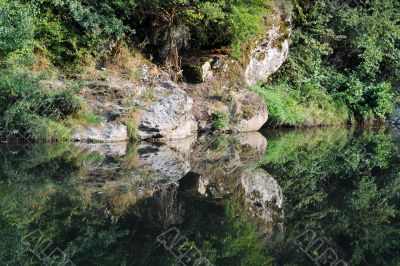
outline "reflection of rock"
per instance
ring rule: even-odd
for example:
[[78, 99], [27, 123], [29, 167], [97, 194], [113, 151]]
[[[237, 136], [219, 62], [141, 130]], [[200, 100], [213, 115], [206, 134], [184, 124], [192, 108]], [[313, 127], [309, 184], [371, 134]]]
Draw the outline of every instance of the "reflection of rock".
[[192, 151], [193, 145], [197, 139], [194, 136], [181, 140], [170, 141], [164, 142], [165, 144], [166, 145], [173, 150], [186, 158], [189, 158]]
[[253, 170], [255, 169], [249, 169], [244, 171], [241, 178], [241, 182], [245, 192], [245, 199], [249, 206], [249, 208], [254, 214], [265, 222], [267, 226], [266, 231], [271, 233], [274, 228], [283, 218], [283, 195], [282, 190], [277, 181], [265, 171], [261, 169]]
[[191, 144], [190, 139], [178, 142], [157, 143], [143, 142], [139, 144], [119, 143], [76, 143], [76, 160], [82, 168], [80, 180], [85, 180], [89, 184], [99, 187], [111, 182], [117, 182], [122, 179], [131, 184], [136, 184], [137, 187], [143, 190], [157, 190], [166, 185], [174, 183], [185, 175], [190, 171], [189, 156]]
[[[164, 190], [173, 185], [190, 171], [190, 165], [187, 159], [189, 155], [191, 144], [190, 139], [178, 142], [157, 143], [143, 142], [136, 145], [127, 143], [76, 143], [75, 160], [80, 164], [79, 179], [82, 192], [88, 201], [93, 200], [100, 201], [107, 205], [107, 209], [114, 215], [118, 215], [122, 213], [130, 206], [134, 205], [138, 200], [154, 196], [157, 191]], [[163, 208], [172, 208], [168, 204], [174, 201], [166, 201], [164, 196], [159, 199], [163, 200], [158, 204], [167, 205]], [[169, 210], [169, 213], [175, 213], [174, 210]]]
[[127, 142], [120, 142], [118, 143], [84, 143], [86, 144], [80, 143], [76, 143], [75, 146], [84, 150], [85, 152], [90, 153], [94, 153], [94, 152], [98, 153], [102, 156], [112, 156], [116, 155], [118, 156], [122, 156], [126, 155], [128, 146], [130, 144]]
[[150, 107], [142, 117], [139, 126], [139, 137], [142, 139], [160, 138], [171, 139], [183, 139], [194, 134], [197, 129], [197, 124], [193, 117], [192, 110], [193, 100], [187, 95], [188, 94], [172, 82], [164, 82], [156, 90], [158, 93], [163, 94], [159, 100], [151, 107]]
[[72, 139], [73, 141], [90, 142], [121, 142], [128, 141], [129, 139], [126, 126], [121, 124], [105, 123], [100, 124], [102, 125], [96, 126], [87, 126], [83, 128], [78, 128], [74, 133]]
[[189, 162], [185, 159], [183, 154], [180, 154], [164, 144], [159, 144], [143, 143], [138, 146], [139, 162], [139, 167], [143, 167], [153, 173], [151, 176], [152, 181], [155, 181], [163, 183], [171, 183], [175, 182], [180, 179], [187, 174], [190, 170], [190, 166]]
[[235, 136], [223, 136], [208, 138], [200, 138], [192, 153], [190, 161], [191, 163], [191, 171], [199, 175], [199, 181], [198, 192], [212, 198], [220, 198], [233, 192], [236, 187], [240, 185], [240, 178], [243, 171], [251, 165], [256, 163], [264, 154], [267, 143], [265, 138], [258, 132], [242, 134]]
[[249, 133], [245, 133], [237, 135], [236, 137], [241, 145], [248, 145], [258, 153], [262, 156], [265, 152], [267, 147], [267, 139], [259, 132], [253, 132]]

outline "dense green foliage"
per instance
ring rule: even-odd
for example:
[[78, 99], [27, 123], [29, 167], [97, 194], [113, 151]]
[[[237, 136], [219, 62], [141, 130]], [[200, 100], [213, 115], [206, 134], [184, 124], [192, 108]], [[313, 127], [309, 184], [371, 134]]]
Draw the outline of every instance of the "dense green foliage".
[[283, 252], [279, 261], [279, 265], [293, 265], [300, 260], [305, 260], [300, 265], [307, 264], [308, 258], [298, 250], [291, 241], [307, 229], [314, 230], [319, 237], [324, 237], [331, 240], [332, 247], [339, 255], [351, 265], [398, 265], [399, 257], [398, 249], [400, 245], [399, 215], [400, 177], [398, 173], [399, 147], [398, 141], [382, 131], [372, 132], [366, 132], [348, 131], [344, 129], [326, 129], [306, 132], [292, 132], [285, 134], [280, 133], [270, 138], [268, 151], [261, 163], [266, 170], [277, 179], [281, 186], [285, 197], [286, 236], [280, 244]]
[[0, 54], [5, 57], [10, 56], [9, 52], [42, 53], [48, 57], [54, 64], [59, 66], [74, 62], [86, 54], [98, 54], [106, 45], [119, 40], [133, 30], [123, 24], [127, 5], [132, 3], [128, 1], [90, 1], [67, 0], [63, 1], [45, 0], [13, 1], [0, 0], [0, 35], [1, 39]]
[[[324, 110], [328, 104], [345, 103], [349, 110], [349, 120], [354, 117], [359, 121], [371, 121], [384, 119], [395, 103], [393, 86], [398, 83], [400, 64], [400, 9], [399, 2], [395, 0], [378, 0], [360, 1], [361, 5], [343, 4], [347, 1], [330, 1], [318, 0], [316, 1], [298, 1], [295, 9], [294, 30], [291, 50], [287, 61], [268, 87], [272, 90], [279, 90], [282, 86], [290, 88], [290, 94], [296, 102], [306, 107], [317, 105], [328, 113], [333, 110]], [[279, 119], [278, 123], [287, 124], [303, 124], [298, 122], [292, 123]], [[323, 101], [319, 96], [324, 94]]]
[[[231, 45], [234, 49], [233, 54], [240, 55], [241, 42], [262, 32], [262, 16], [268, 13], [268, 2], [261, 0], [241, 0], [229, 1], [225, 0], [213, 1], [183, 0], [159, 1], [137, 0], [102, 1], [86, 0], [82, 1], [74, 0], [18, 0], [12, 1], [0, 0], [0, 54], [4, 59], [14, 52], [39, 52], [45, 55], [57, 66], [65, 66], [65, 63], [78, 63], [87, 55], [97, 56], [106, 51], [114, 44], [122, 40], [132, 43], [144, 42], [150, 45], [151, 53], [155, 52], [156, 48], [167, 49], [165, 57], [170, 56], [174, 49], [184, 49], [182, 42], [188, 42], [192, 48], [208, 47], [218, 45]], [[180, 36], [179, 29], [184, 33], [187, 28], [186, 36]]]
[[[263, 28], [262, 16], [267, 14], [269, 10], [268, 1], [262, 0], [241, 0], [229, 1], [225, 0], [211, 1], [186, 0], [154, 1], [145, 0], [141, 1], [137, 1], [136, 12], [142, 17], [143, 25], [137, 29], [145, 32], [145, 38], [150, 38], [154, 40], [154, 44], [163, 46], [167, 45], [171, 45], [171, 41], [175, 42], [175, 45], [181, 48], [185, 45], [191, 48], [214, 47], [224, 45], [230, 45], [233, 49], [233, 55], [239, 56], [241, 52], [241, 45], [245, 40], [261, 33]], [[149, 27], [152, 31], [153, 35], [149, 36]], [[172, 50], [175, 47], [167, 47]]]

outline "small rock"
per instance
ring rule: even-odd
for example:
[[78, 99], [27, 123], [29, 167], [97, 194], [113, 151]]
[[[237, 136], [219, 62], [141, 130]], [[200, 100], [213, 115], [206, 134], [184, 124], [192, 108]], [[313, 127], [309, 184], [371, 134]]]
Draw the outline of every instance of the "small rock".
[[73, 141], [90, 142], [121, 142], [128, 141], [129, 139], [126, 126], [121, 124], [103, 123], [98, 126], [85, 126], [87, 127], [77, 129], [72, 138]]
[[240, 94], [235, 97], [234, 114], [238, 121], [233, 127], [236, 131], [241, 132], [247, 132], [258, 131], [264, 126], [268, 119], [268, 110], [264, 101], [260, 96], [252, 92], [247, 92]]

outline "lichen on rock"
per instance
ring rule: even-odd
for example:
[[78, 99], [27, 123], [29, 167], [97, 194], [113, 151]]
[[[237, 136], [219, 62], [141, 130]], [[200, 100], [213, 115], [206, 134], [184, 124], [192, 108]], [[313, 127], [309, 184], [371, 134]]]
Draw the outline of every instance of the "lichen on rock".
[[161, 84], [155, 89], [162, 92], [166, 95], [154, 103], [149, 109], [145, 111], [141, 118], [139, 125], [139, 135], [140, 139], [162, 138], [167, 139], [182, 139], [194, 134], [197, 130], [197, 124], [194, 119], [192, 112], [193, 101], [184, 90], [180, 88], [173, 82], [169, 81]]
[[276, 9], [274, 15], [266, 22], [268, 29], [265, 38], [261, 38], [254, 49], [249, 54], [249, 61], [245, 69], [245, 77], [246, 83], [250, 86], [265, 83], [270, 76], [278, 70], [287, 58], [289, 51], [289, 40], [291, 32], [291, 18], [282, 14], [280, 10]]

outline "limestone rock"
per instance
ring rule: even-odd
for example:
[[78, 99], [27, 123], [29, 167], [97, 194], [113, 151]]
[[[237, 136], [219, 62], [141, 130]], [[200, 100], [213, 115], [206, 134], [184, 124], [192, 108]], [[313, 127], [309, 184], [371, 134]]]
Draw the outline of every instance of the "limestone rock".
[[250, 86], [265, 83], [270, 76], [278, 70], [287, 58], [289, 50], [289, 37], [291, 33], [290, 18], [282, 19], [278, 11], [271, 20], [270, 30], [266, 33], [266, 38], [260, 40], [255, 49], [251, 50], [249, 62], [245, 70], [245, 77], [246, 83]]
[[91, 142], [121, 142], [128, 141], [129, 139], [126, 126], [121, 124], [105, 123], [100, 124], [102, 125], [96, 126], [87, 126], [83, 128], [76, 129], [72, 137], [72, 141]]
[[183, 73], [184, 78], [189, 82], [194, 83], [200, 83], [212, 80], [214, 74], [213, 70], [212, 59], [208, 59], [204, 61], [200, 60], [196, 61], [186, 62], [182, 65]]
[[151, 139], [155, 138], [172, 139], [183, 139], [192, 135], [197, 129], [197, 124], [193, 117], [192, 110], [193, 100], [188, 95], [188, 94], [172, 82], [164, 82], [155, 89], [165, 95], [153, 104], [142, 116], [139, 125], [139, 135], [140, 139]]

